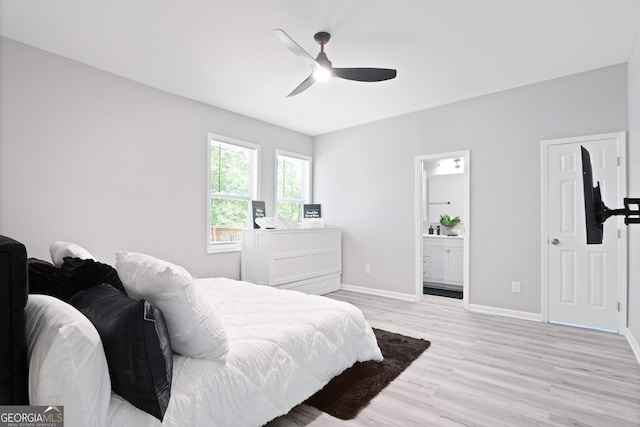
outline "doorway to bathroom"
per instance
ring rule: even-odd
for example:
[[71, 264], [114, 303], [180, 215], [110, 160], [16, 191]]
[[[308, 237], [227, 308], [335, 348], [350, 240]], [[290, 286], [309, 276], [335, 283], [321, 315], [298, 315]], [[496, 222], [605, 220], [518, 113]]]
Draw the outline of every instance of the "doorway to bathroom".
[[462, 299], [464, 307], [468, 309], [469, 283], [470, 188], [470, 151], [461, 151], [418, 156], [415, 159], [415, 214], [416, 220], [415, 227], [416, 299], [421, 301], [424, 294], [428, 294]]

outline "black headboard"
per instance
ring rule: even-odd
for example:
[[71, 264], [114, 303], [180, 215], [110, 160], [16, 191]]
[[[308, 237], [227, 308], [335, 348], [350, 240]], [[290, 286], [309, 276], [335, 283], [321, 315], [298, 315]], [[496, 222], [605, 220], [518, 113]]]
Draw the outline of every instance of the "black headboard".
[[12, 239], [0, 235], [0, 378], [0, 404], [28, 405], [28, 378], [25, 307], [27, 302], [28, 292], [28, 271], [26, 250], [24, 245]]

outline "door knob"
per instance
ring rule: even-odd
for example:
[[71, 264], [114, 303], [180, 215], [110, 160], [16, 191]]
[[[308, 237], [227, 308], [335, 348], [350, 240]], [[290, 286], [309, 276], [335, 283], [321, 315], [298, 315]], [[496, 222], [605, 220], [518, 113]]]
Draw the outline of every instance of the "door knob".
[[558, 245], [560, 242], [557, 238], [553, 238], [551, 241], [552, 244], [554, 245]]

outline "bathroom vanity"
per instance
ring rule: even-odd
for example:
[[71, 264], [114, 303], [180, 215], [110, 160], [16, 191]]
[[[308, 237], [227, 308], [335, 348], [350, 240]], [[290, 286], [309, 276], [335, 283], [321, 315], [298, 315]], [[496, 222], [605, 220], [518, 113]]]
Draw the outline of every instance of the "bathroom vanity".
[[433, 235], [425, 234], [423, 237], [423, 281], [428, 283], [450, 285], [446, 288], [462, 288], [463, 284], [464, 256], [464, 249], [463, 251], [464, 240], [464, 236], [455, 236]]

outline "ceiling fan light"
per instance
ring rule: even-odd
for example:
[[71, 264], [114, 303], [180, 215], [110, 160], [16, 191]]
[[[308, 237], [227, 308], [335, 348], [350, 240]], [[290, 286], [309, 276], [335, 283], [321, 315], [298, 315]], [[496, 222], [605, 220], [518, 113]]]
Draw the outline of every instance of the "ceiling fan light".
[[331, 71], [323, 67], [318, 67], [313, 70], [313, 76], [316, 81], [324, 81], [328, 80], [331, 76], [332, 75]]

